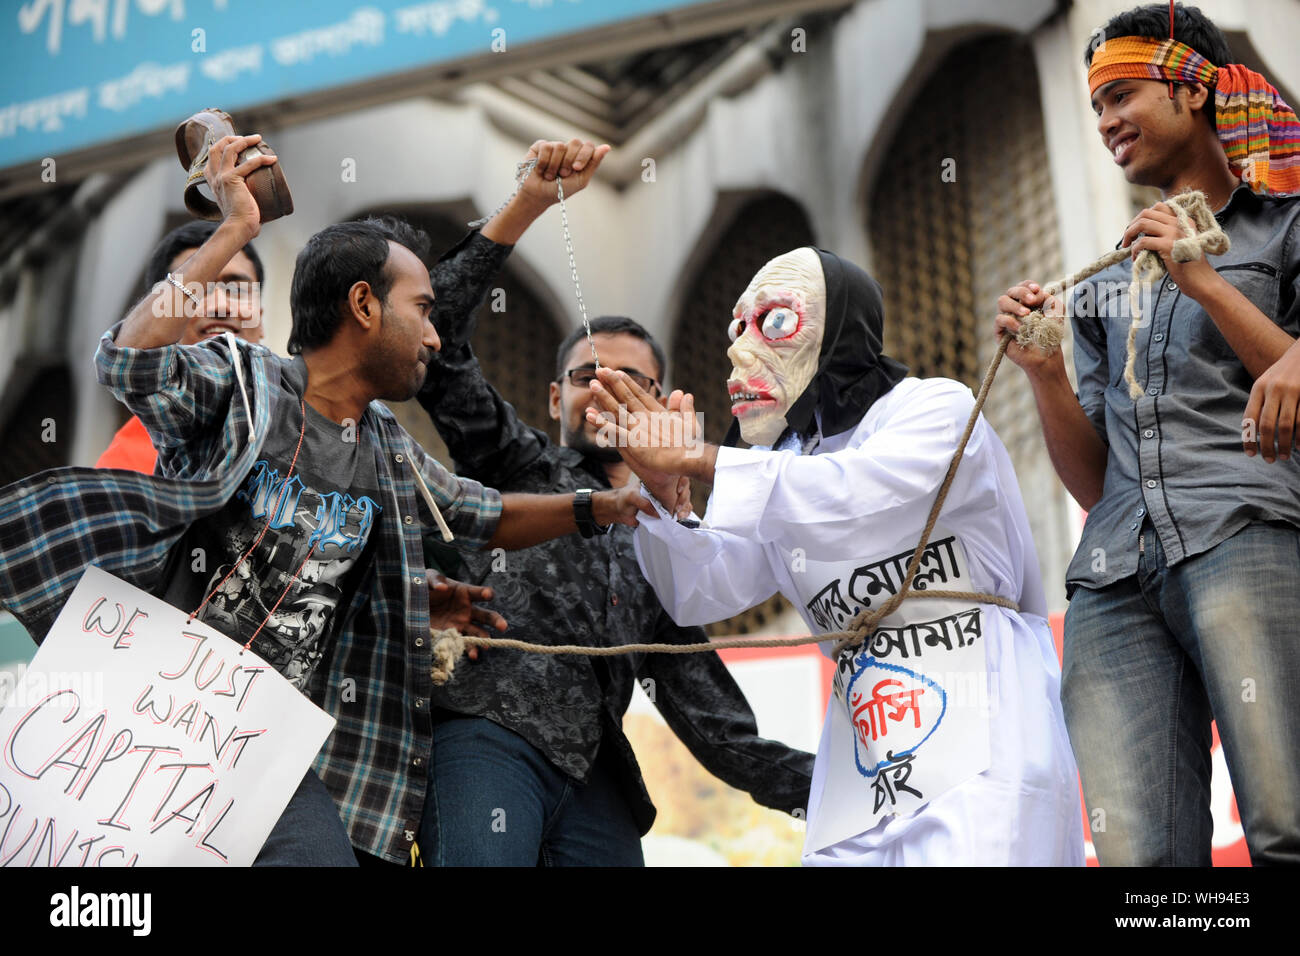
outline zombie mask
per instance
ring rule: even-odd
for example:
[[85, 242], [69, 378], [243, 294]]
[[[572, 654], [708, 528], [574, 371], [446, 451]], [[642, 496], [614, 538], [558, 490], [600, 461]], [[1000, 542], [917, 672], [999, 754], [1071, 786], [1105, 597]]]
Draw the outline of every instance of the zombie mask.
[[907, 375], [907, 367], [883, 354], [883, 300], [879, 285], [863, 269], [822, 249], [800, 248], [771, 260], [760, 269], [736, 305], [728, 331], [732, 342], [728, 352], [734, 366], [728, 382], [735, 422], [725, 444], [733, 444], [738, 434], [751, 444], [774, 445], [787, 428], [805, 436], [832, 436], [857, 426], [871, 405]]
[[732, 343], [727, 352], [734, 366], [727, 383], [732, 406], [742, 437], [751, 444], [772, 445], [787, 427], [787, 412], [811, 382], [817, 369], [824, 329], [826, 288], [821, 262], [815, 250], [804, 247], [772, 259], [759, 270], [737, 302], [728, 331]]

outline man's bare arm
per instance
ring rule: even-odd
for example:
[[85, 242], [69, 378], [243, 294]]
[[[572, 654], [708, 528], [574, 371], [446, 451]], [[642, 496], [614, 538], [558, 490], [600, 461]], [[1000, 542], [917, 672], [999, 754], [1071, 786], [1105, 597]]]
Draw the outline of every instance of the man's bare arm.
[[1107, 450], [1078, 401], [1065, 372], [1064, 365], [1061, 361], [1053, 371], [1042, 371], [1029, 376], [1046, 444], [1054, 469], [1070, 494], [1083, 509], [1090, 510], [1102, 496], [1107, 458]]
[[[502, 495], [502, 511], [497, 528], [488, 543], [489, 548], [499, 547], [509, 550], [525, 548], [578, 531], [573, 508], [574, 496], [566, 494], [533, 494], [513, 493]], [[638, 511], [653, 518], [658, 516], [652, 504], [643, 497], [634, 483], [618, 489], [596, 491], [592, 496], [592, 516], [596, 524], [606, 526], [617, 523], [636, 527]]]

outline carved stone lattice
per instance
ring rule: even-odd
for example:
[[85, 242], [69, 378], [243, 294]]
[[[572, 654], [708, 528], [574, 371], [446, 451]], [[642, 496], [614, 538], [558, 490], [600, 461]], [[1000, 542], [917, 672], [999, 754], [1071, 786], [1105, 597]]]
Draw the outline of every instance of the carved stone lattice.
[[[869, 203], [868, 222], [875, 272], [886, 293], [886, 351], [909, 365], [914, 375], [950, 377], [976, 389], [997, 345], [993, 331], [997, 297], [1011, 285], [1028, 277], [1044, 283], [1063, 272], [1033, 50], [1020, 38], [993, 35], [952, 49], [906, 109], [908, 121], [895, 137]], [[1066, 539], [1067, 505], [1047, 456], [1032, 395], [1025, 376], [1009, 362], [1004, 362], [983, 413], [1009, 450], [1025, 497], [1035, 503], [1028, 511], [1052, 608], [1063, 606], [1063, 570], [1073, 544]], [[1068, 334], [1063, 346], [1067, 368], [1073, 368]], [[1016, 64], [1010, 82], [1007, 64]]]

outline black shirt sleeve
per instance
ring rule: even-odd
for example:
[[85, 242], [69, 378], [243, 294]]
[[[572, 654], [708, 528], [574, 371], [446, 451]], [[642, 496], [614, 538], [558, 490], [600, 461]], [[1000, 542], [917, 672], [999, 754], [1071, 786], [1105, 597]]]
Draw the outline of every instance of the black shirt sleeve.
[[[806, 817], [814, 755], [759, 736], [754, 712], [721, 658], [715, 653], [647, 655], [638, 671], [654, 681], [653, 701], [673, 732], [708, 771], [733, 787], [749, 792], [758, 804], [789, 813], [797, 810]], [[701, 627], [679, 627], [664, 610], [660, 612], [654, 641], [664, 643], [702, 643], [707, 639]]]
[[508, 485], [512, 476], [535, 461], [550, 440], [544, 433], [522, 422], [514, 408], [487, 382], [469, 344], [475, 328], [475, 312], [486, 299], [492, 282], [512, 247], [499, 245], [474, 232], [441, 258], [430, 274], [435, 293], [434, 323], [443, 345], [431, 364], [424, 387], [417, 397], [447, 445], [458, 472], [493, 488]]

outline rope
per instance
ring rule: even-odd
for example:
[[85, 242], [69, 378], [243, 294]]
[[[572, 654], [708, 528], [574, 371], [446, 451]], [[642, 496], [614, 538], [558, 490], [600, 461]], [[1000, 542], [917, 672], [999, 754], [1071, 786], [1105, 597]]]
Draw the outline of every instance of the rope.
[[[609, 657], [640, 653], [691, 654], [733, 648], [778, 648], [804, 645], [851, 637], [859, 633], [851, 628], [819, 636], [809, 635], [798, 637], [764, 638], [733, 638], [694, 644], [646, 643], [606, 646], [574, 645], [544, 645], [515, 639], [482, 637], [461, 634], [454, 630], [434, 630], [435, 679], [443, 673], [450, 674], [452, 669], [440, 656], [438, 648], [442, 643], [458, 657], [469, 646], [530, 652], [546, 655], [579, 655], [595, 657]], [[975, 591], [925, 591], [908, 593], [909, 598], [959, 599], [1002, 606], [1019, 611], [1019, 604], [1006, 598]]]
[[[1202, 192], [1191, 191], [1172, 197], [1168, 201], [1185, 236], [1174, 243], [1170, 256], [1178, 263], [1202, 258], [1205, 254], [1220, 255], [1228, 251], [1231, 242], [1214, 217]], [[1135, 374], [1137, 330], [1143, 322], [1141, 307], [1143, 291], [1159, 280], [1167, 272], [1160, 255], [1150, 250], [1142, 250], [1134, 260], [1129, 289], [1131, 322], [1127, 337], [1124, 376], [1131, 400], [1136, 402], [1145, 391]], [[1064, 322], [1046, 317], [1037, 309], [1023, 319], [1015, 341], [1023, 347], [1036, 346], [1051, 355], [1059, 347], [1064, 335]], [[1042, 287], [1047, 296], [1054, 296], [1128, 257], [1132, 245], [1119, 248], [1100, 257], [1081, 270]]]
[[[880, 621], [894, 612], [905, 599], [936, 598], [961, 599], [1019, 610], [1018, 603], [996, 595], [970, 591], [912, 590], [911, 585], [1001, 362], [1013, 336], [1003, 335], [985, 374], [964, 429], [902, 579], [904, 586], [876, 609], [860, 611], [843, 630], [826, 634], [786, 638], [741, 638], [692, 644], [647, 643], [597, 647], [578, 645], [543, 645], [514, 639], [482, 637], [432, 628], [434, 665], [431, 674], [434, 685], [441, 685], [451, 678], [454, 667], [468, 646], [513, 650], [552, 655], [569, 654], [603, 657], [641, 653], [692, 654], [731, 648], [777, 648], [836, 641], [832, 659], [865, 642], [876, 631]], [[1228, 251], [1228, 239], [1213, 217], [1202, 192], [1188, 192], [1169, 199], [1185, 235], [1174, 243], [1172, 257], [1181, 262]], [[1156, 279], [1165, 269], [1157, 253], [1145, 250], [1135, 259], [1130, 294], [1133, 322], [1130, 332], [1126, 377], [1135, 400], [1143, 391], [1132, 375], [1135, 330], [1139, 320], [1137, 291], [1139, 282], [1150, 282], [1154, 267]], [[1051, 352], [1061, 345], [1065, 324], [1035, 311], [1021, 320], [1021, 329], [1013, 339], [1022, 346], [1035, 345]], [[1047, 296], [1056, 295], [1128, 257], [1131, 247], [1123, 247], [1100, 257], [1081, 270], [1043, 286]]]

